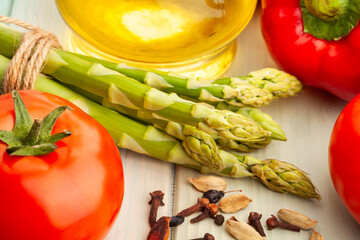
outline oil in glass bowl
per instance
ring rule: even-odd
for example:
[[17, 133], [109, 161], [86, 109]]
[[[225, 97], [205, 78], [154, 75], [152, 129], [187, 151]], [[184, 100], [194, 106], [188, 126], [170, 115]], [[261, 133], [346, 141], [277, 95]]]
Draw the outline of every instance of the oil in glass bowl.
[[230, 65], [236, 51], [235, 38], [244, 28], [250, 20], [254, 12], [257, 0], [100, 0], [57, 0], [57, 5], [64, 19], [76, 34], [71, 33], [66, 45], [70, 50], [114, 61], [125, 62], [135, 66], [168, 70], [187, 75], [204, 78], [214, 78], [223, 73]]

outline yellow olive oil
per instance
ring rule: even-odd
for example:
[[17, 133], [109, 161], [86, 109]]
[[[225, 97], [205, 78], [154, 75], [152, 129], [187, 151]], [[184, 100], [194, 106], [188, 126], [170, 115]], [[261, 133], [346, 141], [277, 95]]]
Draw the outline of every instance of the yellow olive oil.
[[232, 41], [244, 28], [250, 20], [257, 4], [257, 0], [56, 0], [60, 12], [64, 19], [74, 31], [69, 31], [65, 40], [64, 47], [68, 50], [112, 61], [123, 62], [142, 68], [154, 68], [166, 71], [172, 71], [183, 75], [208, 79], [212, 79], [221, 75], [229, 68], [236, 52], [236, 41]]
[[251, 0], [57, 0], [58, 7], [62, 15], [71, 28], [88, 42], [103, 52], [120, 58], [138, 62], [161, 63], [168, 63], [186, 61], [206, 55], [224, 46], [237, 36], [246, 25], [252, 16], [257, 0]]

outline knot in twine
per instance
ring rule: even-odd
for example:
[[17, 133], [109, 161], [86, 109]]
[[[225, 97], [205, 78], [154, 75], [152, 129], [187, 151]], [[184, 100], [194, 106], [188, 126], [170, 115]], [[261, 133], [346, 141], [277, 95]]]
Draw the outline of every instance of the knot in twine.
[[8, 93], [14, 90], [26, 90], [33, 89], [35, 84], [36, 79], [42, 68], [48, 52], [51, 47], [62, 49], [62, 48], [55, 35], [39, 28], [13, 18], [2, 16], [0, 14], [0, 22], [15, 24], [16, 25], [26, 29], [31, 30], [22, 36], [21, 43], [10, 63], [4, 77], [2, 89], [2, 93]]

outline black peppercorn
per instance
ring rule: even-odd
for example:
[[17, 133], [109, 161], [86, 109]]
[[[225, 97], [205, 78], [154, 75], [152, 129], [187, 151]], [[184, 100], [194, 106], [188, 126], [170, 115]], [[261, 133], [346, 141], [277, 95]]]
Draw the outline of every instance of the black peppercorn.
[[216, 225], [220, 226], [224, 223], [225, 219], [223, 215], [219, 214], [218, 214], [214, 217], [214, 221]]
[[170, 221], [169, 226], [171, 227], [175, 227], [183, 223], [184, 221], [184, 217], [182, 216], [173, 216]]

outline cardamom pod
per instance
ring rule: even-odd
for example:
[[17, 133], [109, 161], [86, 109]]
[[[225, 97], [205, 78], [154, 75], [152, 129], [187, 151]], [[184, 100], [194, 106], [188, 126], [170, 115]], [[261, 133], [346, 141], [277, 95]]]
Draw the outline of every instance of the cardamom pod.
[[232, 195], [222, 198], [219, 203], [219, 208], [222, 212], [227, 213], [232, 213], [237, 212], [247, 207], [250, 202], [252, 202], [252, 199], [248, 198], [246, 195], [242, 194], [236, 194]]
[[313, 231], [311, 235], [310, 240], [323, 240], [323, 238], [320, 233], [317, 232], [316, 229], [313, 229]]
[[203, 177], [194, 178], [190, 178], [190, 177], [187, 179], [198, 191], [203, 192], [207, 192], [208, 190], [212, 190], [223, 191], [226, 189], [226, 185], [227, 185], [225, 180], [221, 178], [213, 176], [201, 176]]
[[317, 225], [318, 221], [317, 220], [313, 220], [307, 216], [303, 214], [291, 210], [285, 209], [280, 209], [278, 212], [278, 216], [282, 221], [287, 222], [294, 225], [299, 227], [302, 229], [307, 230], [313, 228]]
[[248, 224], [246, 222], [237, 220], [233, 215], [231, 218], [226, 221], [225, 225], [227, 230], [232, 236], [238, 240], [264, 240], [265, 238], [260, 235], [257, 231]]

